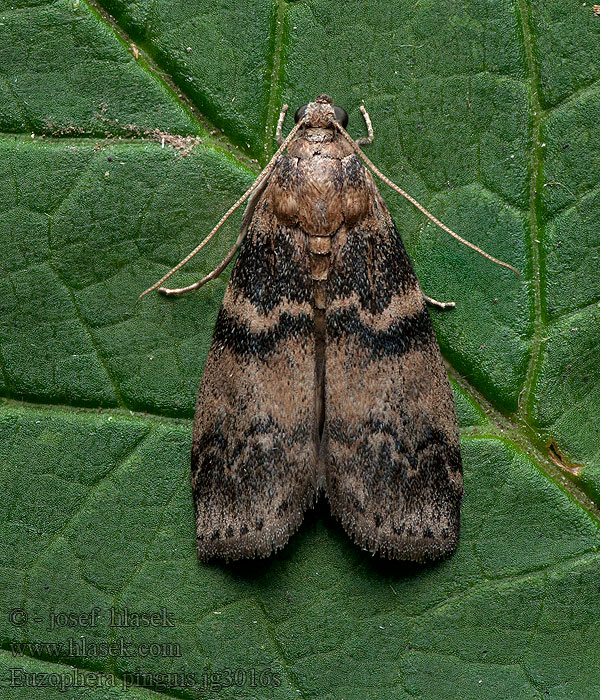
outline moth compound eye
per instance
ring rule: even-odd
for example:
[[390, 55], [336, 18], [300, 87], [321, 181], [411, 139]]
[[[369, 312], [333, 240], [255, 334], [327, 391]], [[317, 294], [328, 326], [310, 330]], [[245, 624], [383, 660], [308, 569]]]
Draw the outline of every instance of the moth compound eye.
[[348, 116], [346, 112], [343, 108], [334, 105], [334, 111], [336, 119], [339, 122], [343, 128], [346, 128], [348, 123]]
[[295, 123], [297, 123], [305, 116], [308, 105], [306, 104], [297, 109], [295, 113], [294, 118]]

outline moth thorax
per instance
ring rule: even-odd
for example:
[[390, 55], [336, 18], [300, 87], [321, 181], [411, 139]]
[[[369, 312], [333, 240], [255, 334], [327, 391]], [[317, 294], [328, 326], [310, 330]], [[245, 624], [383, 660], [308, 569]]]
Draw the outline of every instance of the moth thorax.
[[306, 127], [303, 136], [304, 139], [312, 144], [329, 143], [333, 141], [336, 133], [330, 128], [322, 127], [314, 127], [311, 125]]

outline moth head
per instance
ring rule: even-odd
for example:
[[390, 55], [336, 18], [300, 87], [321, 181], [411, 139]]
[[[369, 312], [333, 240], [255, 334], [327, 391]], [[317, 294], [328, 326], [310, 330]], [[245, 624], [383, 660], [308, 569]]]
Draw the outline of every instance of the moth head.
[[297, 110], [294, 117], [295, 123], [297, 123], [304, 118], [306, 126], [316, 128], [331, 128], [334, 121], [339, 122], [342, 127], [346, 128], [348, 121], [348, 116], [344, 109], [333, 104], [332, 98], [326, 95], [319, 95], [315, 101], [302, 106]]

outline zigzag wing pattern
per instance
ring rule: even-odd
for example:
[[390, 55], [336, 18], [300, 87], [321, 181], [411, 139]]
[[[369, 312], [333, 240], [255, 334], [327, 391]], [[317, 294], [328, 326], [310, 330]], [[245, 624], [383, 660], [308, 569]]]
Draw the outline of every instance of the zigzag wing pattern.
[[311, 302], [313, 293], [305, 237], [302, 233], [282, 225], [273, 211], [268, 187], [256, 206], [243, 244], [233, 270], [218, 318], [197, 400], [192, 449], [192, 481], [196, 515], [198, 556], [204, 560], [217, 557], [227, 560], [266, 555], [284, 545], [301, 522], [306, 509], [314, 500], [318, 489], [314, 414], [315, 378], [314, 320]]
[[462, 477], [459, 438], [452, 393], [423, 295], [394, 223], [369, 174], [365, 173], [371, 192], [369, 213], [360, 221], [336, 236], [331, 254], [326, 317], [326, 388], [327, 493], [334, 513], [354, 540], [365, 549], [389, 558], [425, 561], [453, 552], [459, 536]]

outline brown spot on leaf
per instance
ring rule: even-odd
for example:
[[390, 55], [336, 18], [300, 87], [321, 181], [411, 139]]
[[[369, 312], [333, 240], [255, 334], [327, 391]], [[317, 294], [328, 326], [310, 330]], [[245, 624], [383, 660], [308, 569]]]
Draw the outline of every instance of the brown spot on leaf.
[[556, 464], [560, 469], [569, 473], [575, 476], [579, 476], [583, 469], [583, 465], [568, 462], [563, 454], [562, 454], [554, 441], [550, 441], [547, 445], [548, 452], [548, 456], [552, 462]]

